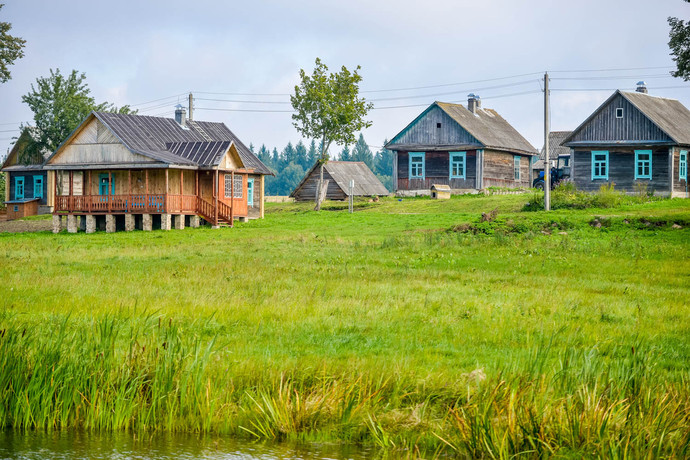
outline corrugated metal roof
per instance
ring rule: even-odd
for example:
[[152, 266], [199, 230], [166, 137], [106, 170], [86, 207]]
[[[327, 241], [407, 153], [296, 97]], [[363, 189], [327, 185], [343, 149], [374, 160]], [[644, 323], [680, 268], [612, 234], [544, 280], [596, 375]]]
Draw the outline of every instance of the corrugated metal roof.
[[[159, 161], [171, 164], [203, 166], [217, 166], [232, 142], [234, 144], [246, 169], [252, 169], [261, 174], [273, 174], [223, 123], [196, 121], [188, 120], [184, 128], [173, 119], [147, 116], [100, 112], [93, 113], [105, 126], [109, 128], [122, 143], [131, 150]], [[219, 152], [224, 146], [226, 151]]]
[[494, 148], [522, 152], [530, 154], [538, 154], [537, 150], [514, 128], [493, 109], [478, 108], [475, 115], [461, 104], [456, 104], [440, 102], [434, 102], [445, 112], [473, 136], [483, 144], [485, 148]]

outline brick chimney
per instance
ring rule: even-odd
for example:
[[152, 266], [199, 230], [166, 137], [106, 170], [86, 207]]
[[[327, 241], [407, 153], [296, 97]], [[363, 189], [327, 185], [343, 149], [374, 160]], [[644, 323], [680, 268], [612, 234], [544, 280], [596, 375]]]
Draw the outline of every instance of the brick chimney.
[[636, 92], [647, 94], [648, 94], [647, 85], [646, 87], [646, 82], [642, 81], [638, 81], [637, 83]]
[[179, 103], [176, 107], [175, 114], [175, 121], [183, 127], [186, 127], [186, 109], [180, 104]]
[[481, 100], [479, 96], [471, 92], [468, 96], [468, 109], [471, 113], [475, 114], [477, 113], [477, 109], [481, 108]]

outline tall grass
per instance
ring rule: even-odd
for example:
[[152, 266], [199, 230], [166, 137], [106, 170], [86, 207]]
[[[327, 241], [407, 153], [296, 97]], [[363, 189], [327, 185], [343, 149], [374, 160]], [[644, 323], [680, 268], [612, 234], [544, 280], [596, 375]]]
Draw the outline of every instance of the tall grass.
[[[441, 202], [430, 200], [382, 200], [353, 214], [337, 211], [315, 214], [296, 204], [231, 230], [74, 235], [0, 235], [0, 277], [4, 280], [0, 318], [0, 427], [16, 429], [215, 433], [269, 440], [322, 441], [374, 445], [393, 452], [392, 457], [474, 456], [479, 457], [539, 456], [592, 457], [688, 456], [690, 349], [687, 294], [689, 202], [671, 200], [596, 210], [601, 227], [589, 225], [596, 216], [585, 210], [520, 213], [527, 196], [510, 195], [501, 197], [463, 197]], [[498, 208], [498, 216], [475, 232], [449, 231], [479, 224], [481, 213]]]

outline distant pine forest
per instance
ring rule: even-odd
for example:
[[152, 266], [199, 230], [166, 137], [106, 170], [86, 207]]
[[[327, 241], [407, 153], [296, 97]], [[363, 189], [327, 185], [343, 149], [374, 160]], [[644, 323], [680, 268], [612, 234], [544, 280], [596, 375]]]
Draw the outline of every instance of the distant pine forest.
[[[254, 145], [250, 144], [249, 148], [267, 166], [272, 170], [275, 176], [267, 176], [265, 186], [265, 194], [271, 196], [288, 196], [299, 183], [310, 168], [314, 166], [320, 155], [320, 146], [312, 139], [308, 148], [301, 139], [295, 146], [290, 141], [280, 153], [275, 146], [271, 151], [263, 144], [257, 151]], [[374, 153], [366, 142], [361, 133], [357, 142], [352, 148], [345, 146], [337, 155], [329, 154], [330, 160], [349, 161], [360, 161], [366, 163], [383, 184], [389, 191], [393, 190], [392, 176], [393, 160], [393, 152], [384, 148], [388, 141], [384, 141], [382, 147]]]

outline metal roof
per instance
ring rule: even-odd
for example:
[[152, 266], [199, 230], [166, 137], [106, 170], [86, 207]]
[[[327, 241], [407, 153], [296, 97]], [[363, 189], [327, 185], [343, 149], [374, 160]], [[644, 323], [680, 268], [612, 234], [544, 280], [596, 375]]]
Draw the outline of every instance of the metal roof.
[[455, 121], [479, 141], [487, 148], [492, 148], [522, 152], [530, 154], [537, 154], [537, 150], [511, 125], [495, 111], [491, 109], [477, 108], [475, 113], [471, 112], [461, 104], [438, 102], [434, 102]]
[[[246, 169], [251, 169], [260, 174], [273, 174], [223, 123], [186, 120], [186, 126], [182, 126], [173, 119], [148, 116], [102, 112], [92, 112], [80, 126], [94, 117], [101, 121], [117, 138], [129, 150], [157, 161], [172, 165], [206, 167], [217, 166], [230, 146], [234, 145]], [[73, 137], [79, 128], [77, 128], [63, 144]]]

